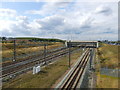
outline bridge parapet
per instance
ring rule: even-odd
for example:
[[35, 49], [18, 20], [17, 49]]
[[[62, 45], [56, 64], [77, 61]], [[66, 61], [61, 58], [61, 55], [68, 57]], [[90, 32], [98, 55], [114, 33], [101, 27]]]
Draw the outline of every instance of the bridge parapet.
[[98, 41], [70, 41], [65, 43], [67, 47], [83, 47], [94, 48], [98, 48]]

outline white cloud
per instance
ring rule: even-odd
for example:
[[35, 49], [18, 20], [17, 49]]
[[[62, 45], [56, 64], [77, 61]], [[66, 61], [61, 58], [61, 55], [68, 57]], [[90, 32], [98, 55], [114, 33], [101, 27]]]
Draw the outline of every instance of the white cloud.
[[[118, 18], [116, 15], [117, 11], [116, 8], [118, 7], [114, 6], [118, 4], [114, 4], [114, 5], [107, 3], [108, 4], [101, 3], [103, 4], [83, 3], [70, 3], [57, 2], [52, 3], [47, 3], [39, 10], [35, 10], [27, 11], [32, 14], [37, 14], [45, 16], [42, 18], [35, 18], [32, 20], [26, 16], [20, 15], [16, 15], [17, 12], [13, 12], [15, 20], [11, 20], [6, 21], [2, 19], [0, 22], [0, 28], [3, 33], [3, 35], [29, 36], [46, 37], [51, 37], [65, 39], [69, 39], [72, 37], [75, 41], [75, 39], [82, 40], [97, 40], [102, 37], [102, 38], [109, 39], [117, 39], [117, 19], [116, 21], [114, 20]], [[5, 27], [1, 25], [2, 23], [6, 23]], [[13, 11], [14, 11], [15, 10], [10, 10]], [[6, 17], [8, 17], [7, 14]], [[8, 31], [7, 33], [5, 32]]]
[[0, 19], [7, 19], [15, 17], [17, 13], [16, 10], [8, 9], [0, 8]]
[[58, 12], [60, 12], [64, 11], [64, 9], [60, 9], [58, 8], [63, 8], [67, 7], [70, 2], [46, 2], [42, 7], [40, 10], [30, 10], [25, 12], [28, 14], [35, 14], [44, 15], [42, 16], [47, 15], [52, 15]]
[[107, 6], [101, 5], [103, 6], [98, 6], [100, 7], [96, 8], [95, 13], [99, 13], [97, 14], [101, 13], [105, 15], [110, 15], [112, 12], [111, 8]]

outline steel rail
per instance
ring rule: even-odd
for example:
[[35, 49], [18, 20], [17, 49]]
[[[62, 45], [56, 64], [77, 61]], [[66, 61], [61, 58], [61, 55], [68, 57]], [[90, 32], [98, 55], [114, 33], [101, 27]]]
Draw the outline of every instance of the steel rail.
[[[44, 62], [44, 58], [40, 59], [40, 58], [36, 59], [33, 61], [29, 61], [31, 62], [24, 63], [20, 65], [15, 66], [10, 68], [7, 68], [2, 71], [3, 74], [6, 72], [4, 71], [11, 72], [12, 68], [14, 71], [14, 69], [18, 70], [16, 69], [19, 68], [27, 66], [27, 64], [34, 63], [38, 61], [43, 62]], [[67, 51], [63, 52], [56, 53], [50, 56], [46, 57], [46, 61], [50, 59], [58, 56], [59, 55], [64, 54], [69, 52]]]
[[[35, 59], [32, 59], [35, 57], [31, 58], [27, 60], [24, 61], [24, 60], [20, 62], [21, 61], [8, 65], [9, 66], [4, 66], [0, 67], [3, 69], [0, 69], [0, 72], [2, 70], [3, 71], [7, 69], [8, 69], [19, 66], [20, 65], [26, 64], [32, 62], [36, 61], [35, 60]], [[55, 53], [58, 53], [68, 49], [69, 48], [65, 48], [57, 51], [52, 52], [46, 55], [48, 56], [45, 57], [48, 57]], [[41, 56], [36, 57], [36, 60], [37, 58], [42, 59], [44, 58], [42, 54]]]
[[71, 88], [76, 88], [77, 85], [83, 72], [87, 62], [88, 62], [90, 54], [90, 50], [89, 49], [87, 50], [86, 51], [83, 57], [79, 63], [74, 69], [72, 73], [68, 76], [67, 80], [62, 84], [60, 88], [62, 89]]
[[[61, 51], [61, 52], [53, 55], [45, 59], [48, 61], [51, 61], [51, 59], [55, 59], [54, 58], [62, 56], [68, 53], [68, 51], [64, 52]], [[22, 68], [20, 67], [19, 69], [15, 68], [17, 69], [14, 71], [12, 72], [11, 70], [9, 73], [2, 75], [3, 78], [11, 75], [15, 75], [13, 74], [21, 71], [20, 70], [23, 71], [23, 69], [24, 69], [26, 68]], [[27, 67], [27, 63], [25, 67], [24, 65], [24, 67], [28, 68], [32, 66], [32, 68], [35, 63], [34, 61], [34, 64]], [[39, 63], [41, 63], [45, 60], [41, 60], [41, 62]], [[16, 71], [18, 70], [19, 70], [20, 71]]]
[[[4, 63], [3, 61], [2, 65], [3, 67], [6, 66], [10, 66], [8, 65], [14, 64], [20, 62], [21, 62], [30, 58], [30, 57], [34, 57], [45, 54], [43, 52], [42, 50], [41, 52], [33, 54], [29, 54], [25, 56], [25, 55], [20, 56], [22, 55], [19, 56], [23, 58], [15, 57], [19, 60], [17, 60], [13, 62]], [[48, 54], [60, 51], [61, 50], [67, 49], [67, 47], [61, 47], [63, 48], [59, 48], [52, 50], [54, 49], [50, 50], [47, 50], [47, 54]], [[12, 60], [14, 58], [9, 58]], [[21, 59], [22, 59], [22, 60], [21, 61]]]
[[[65, 86], [73, 75], [74, 73], [75, 75], [74, 71], [76, 71], [76, 70], [79, 65], [82, 61], [83, 60], [81, 60], [77, 66], [76, 67], [76, 68], [74, 68], [73, 72], [70, 74], [68, 78], [61, 87], [65, 87]], [[85, 55], [81, 58], [83, 59], [86, 55], [86, 52]]]
[[[21, 66], [34, 62], [40, 60], [44, 60], [44, 59], [43, 55], [42, 57], [38, 57], [35, 59], [28, 60], [26, 61], [20, 62], [16, 64], [15, 64], [5, 67], [2, 68], [2, 72], [10, 69], [15, 68], [19, 66]], [[54, 55], [57, 55], [63, 52], [67, 52], [65, 50], [67, 49], [63, 50], [62, 50], [56, 53], [52, 53], [52, 54], [46, 56], [46, 59]]]

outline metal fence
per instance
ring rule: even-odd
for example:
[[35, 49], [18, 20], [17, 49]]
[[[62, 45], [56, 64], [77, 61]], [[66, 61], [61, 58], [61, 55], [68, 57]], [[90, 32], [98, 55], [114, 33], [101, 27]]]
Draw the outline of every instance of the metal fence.
[[105, 75], [111, 76], [114, 77], [120, 77], [119, 72], [120, 74], [120, 69], [111, 69], [105, 68], [101, 68], [100, 70], [100, 74]]

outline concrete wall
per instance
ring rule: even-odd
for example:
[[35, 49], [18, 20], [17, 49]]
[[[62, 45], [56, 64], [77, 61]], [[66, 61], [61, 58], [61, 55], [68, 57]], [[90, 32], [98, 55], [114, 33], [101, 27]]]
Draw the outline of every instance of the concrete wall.
[[95, 42], [66, 42], [66, 46], [69, 47], [90, 47], [93, 48], [91, 47], [97, 48], [98, 46], [98, 42], [96, 41], [97, 42], [93, 41]]

